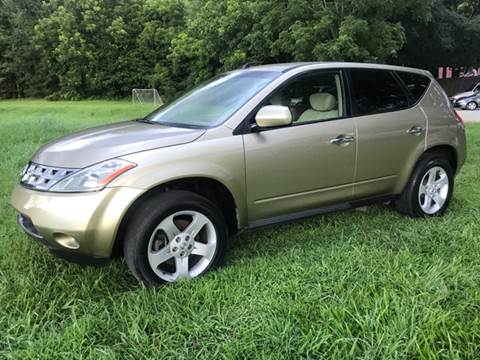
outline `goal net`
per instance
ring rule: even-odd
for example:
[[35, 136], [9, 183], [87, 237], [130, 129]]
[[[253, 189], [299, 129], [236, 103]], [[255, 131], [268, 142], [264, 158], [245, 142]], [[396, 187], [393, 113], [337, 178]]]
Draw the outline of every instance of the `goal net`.
[[152, 88], [153, 89], [132, 89], [132, 103], [135, 104], [140, 104], [151, 103], [160, 105], [164, 104], [157, 90]]

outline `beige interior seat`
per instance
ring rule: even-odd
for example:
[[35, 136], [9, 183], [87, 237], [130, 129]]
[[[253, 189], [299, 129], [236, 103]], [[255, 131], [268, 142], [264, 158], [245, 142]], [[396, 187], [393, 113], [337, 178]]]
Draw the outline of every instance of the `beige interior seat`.
[[315, 93], [310, 96], [309, 100], [311, 108], [304, 111], [297, 121], [297, 122], [305, 122], [319, 120], [323, 120], [335, 118], [339, 117], [338, 103], [336, 97], [329, 93], [322, 92], [320, 93]]

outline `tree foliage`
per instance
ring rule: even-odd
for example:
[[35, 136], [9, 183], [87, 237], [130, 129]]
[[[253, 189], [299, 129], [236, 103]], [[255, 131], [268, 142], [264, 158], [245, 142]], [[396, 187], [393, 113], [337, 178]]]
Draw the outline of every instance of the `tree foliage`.
[[[460, 9], [465, 9], [466, 4], [474, 4], [476, 0], [463, 1], [447, 0], [433, 0], [432, 20], [424, 23], [405, 22], [407, 43], [401, 52], [397, 61], [402, 64], [424, 68], [434, 71], [437, 66], [480, 66], [480, 45], [478, 41], [480, 34], [480, 17], [469, 12], [467, 15], [458, 11]], [[480, 13], [480, 7], [476, 11]]]
[[175, 0], [147, 0], [143, 2], [132, 0], [86, 0], [79, 2], [75, 0], [65, 0], [60, 2], [54, 1], [45, 5], [48, 15], [40, 18], [34, 28], [33, 45], [42, 55], [47, 82], [53, 86], [53, 95], [63, 98], [98, 97], [113, 97], [123, 94], [127, 94], [132, 87], [157, 87], [166, 92], [171, 92], [172, 85], [169, 79], [169, 67], [167, 57], [171, 41], [184, 21], [184, 7], [182, 2]]
[[[132, 87], [156, 87], [164, 97], [172, 97], [177, 93], [220, 72], [236, 68], [247, 62], [254, 64], [297, 61], [349, 61], [397, 63], [429, 68], [444, 64], [474, 65], [479, 59], [476, 42], [480, 33], [479, 0], [191, 0], [43, 0], [0, 0], [0, 97], [45, 97], [67, 99], [87, 98], [126, 97]], [[466, 51], [466, 43], [476, 51]]]
[[18, 96], [20, 97], [33, 95], [31, 92], [34, 80], [35, 66], [38, 60], [36, 52], [31, 43], [31, 39], [33, 34], [33, 27], [39, 16], [39, 8], [38, 3], [30, 0], [0, 0], [0, 90], [0, 95], [9, 96]]
[[259, 63], [299, 61], [329, 61], [327, 60], [382, 62], [391, 60], [405, 43], [404, 29], [400, 21], [401, 17], [415, 18], [419, 23], [430, 19], [431, 4], [424, 0], [404, 0], [400, 1], [366, 0], [362, 1], [352, 0], [319, 1], [299, 0], [295, 1], [281, 0], [257, 0], [253, 1], [217, 0], [206, 0], [198, 7], [194, 17], [188, 20], [185, 29], [173, 40], [171, 57], [175, 73], [187, 78], [187, 83], [198, 82], [213, 75], [219, 69], [226, 70], [234, 68], [246, 62]]

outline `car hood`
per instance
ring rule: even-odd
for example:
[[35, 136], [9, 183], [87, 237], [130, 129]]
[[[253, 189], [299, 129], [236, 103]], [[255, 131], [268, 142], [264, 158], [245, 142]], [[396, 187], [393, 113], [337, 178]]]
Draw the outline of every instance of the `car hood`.
[[54, 167], [81, 168], [109, 159], [137, 152], [192, 142], [202, 135], [206, 131], [202, 129], [193, 129], [174, 127], [136, 121], [126, 121], [89, 129], [60, 138], [44, 146], [33, 156], [32, 161], [36, 163]]
[[475, 95], [475, 93], [471, 91], [468, 92], [460, 93], [453, 96], [452, 98], [456, 99], [468, 97]]

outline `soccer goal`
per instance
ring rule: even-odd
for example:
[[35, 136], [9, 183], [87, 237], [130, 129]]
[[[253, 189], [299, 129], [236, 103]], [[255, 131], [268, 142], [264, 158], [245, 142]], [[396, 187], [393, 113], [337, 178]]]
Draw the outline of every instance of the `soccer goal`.
[[138, 103], [140, 104], [151, 103], [160, 105], [164, 104], [157, 90], [153, 88], [149, 89], [132, 89], [132, 103], [134, 104]]

